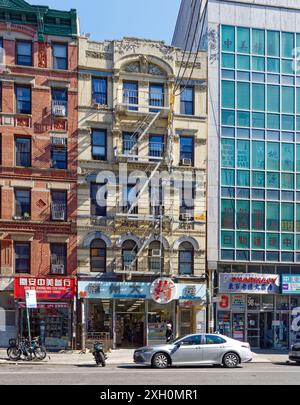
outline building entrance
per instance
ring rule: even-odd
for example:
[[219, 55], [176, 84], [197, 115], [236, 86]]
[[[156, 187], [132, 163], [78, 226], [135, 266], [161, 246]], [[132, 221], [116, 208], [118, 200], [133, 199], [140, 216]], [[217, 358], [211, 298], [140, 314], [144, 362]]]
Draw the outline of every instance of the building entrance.
[[119, 347], [134, 347], [143, 346], [145, 342], [145, 322], [146, 324], [145, 301], [143, 300], [117, 300], [116, 305], [116, 322], [115, 326], [116, 338], [116, 345]]

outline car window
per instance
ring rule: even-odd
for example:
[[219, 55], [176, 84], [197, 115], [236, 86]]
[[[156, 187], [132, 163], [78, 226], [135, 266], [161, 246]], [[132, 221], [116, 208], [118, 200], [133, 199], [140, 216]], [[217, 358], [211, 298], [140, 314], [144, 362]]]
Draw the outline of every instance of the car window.
[[181, 344], [186, 345], [200, 345], [201, 343], [201, 335], [193, 335], [195, 336], [190, 336], [185, 338], [180, 341]]
[[220, 337], [221, 336], [211, 335], [206, 335], [205, 339], [205, 343], [208, 344], [221, 344], [226, 343], [226, 340]]

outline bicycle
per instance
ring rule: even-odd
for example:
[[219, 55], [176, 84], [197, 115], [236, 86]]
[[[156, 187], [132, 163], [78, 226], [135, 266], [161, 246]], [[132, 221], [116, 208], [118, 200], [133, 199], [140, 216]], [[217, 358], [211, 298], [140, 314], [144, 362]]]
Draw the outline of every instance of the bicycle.
[[10, 339], [10, 346], [7, 350], [7, 353], [10, 360], [16, 361], [20, 360], [23, 356], [28, 361], [33, 360], [33, 355], [38, 360], [44, 360], [47, 355], [45, 348], [40, 345], [39, 341], [40, 341], [39, 337], [35, 337], [29, 342], [28, 338], [24, 338], [20, 339], [18, 343], [15, 339]]

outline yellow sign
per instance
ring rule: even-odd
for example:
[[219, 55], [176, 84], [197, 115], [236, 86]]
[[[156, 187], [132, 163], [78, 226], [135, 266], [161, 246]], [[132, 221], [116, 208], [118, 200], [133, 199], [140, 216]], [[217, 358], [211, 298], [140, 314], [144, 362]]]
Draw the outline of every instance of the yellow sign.
[[206, 214], [204, 211], [203, 213], [195, 214], [195, 221], [202, 221], [200, 222], [206, 221]]

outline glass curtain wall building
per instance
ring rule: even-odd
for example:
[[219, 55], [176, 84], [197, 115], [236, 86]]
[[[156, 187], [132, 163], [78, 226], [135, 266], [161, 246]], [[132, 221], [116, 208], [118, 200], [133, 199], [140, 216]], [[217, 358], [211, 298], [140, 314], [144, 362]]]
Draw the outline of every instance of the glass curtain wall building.
[[[250, 0], [183, 0], [173, 39], [173, 45], [195, 50], [205, 48], [208, 54], [208, 89], [209, 95], [208, 118], [208, 171], [207, 194], [208, 202], [207, 255], [211, 296], [219, 296], [219, 303], [209, 305], [208, 316], [212, 331], [216, 330], [240, 340], [248, 340], [253, 347], [283, 348], [300, 339], [300, 333], [293, 330], [292, 324], [300, 304], [300, 290], [292, 291], [289, 283], [292, 278], [295, 283], [300, 272], [300, 5], [298, 0], [257, 0], [254, 5]], [[194, 33], [197, 40], [191, 44]], [[195, 18], [200, 9], [200, 19]]]
[[300, 45], [300, 35], [292, 33], [221, 25], [221, 104], [220, 191], [221, 199], [220, 220], [221, 260], [293, 263], [300, 262], [300, 70], [293, 56], [295, 47]]

